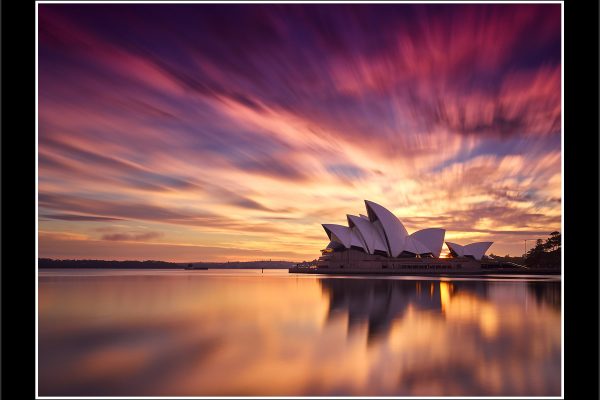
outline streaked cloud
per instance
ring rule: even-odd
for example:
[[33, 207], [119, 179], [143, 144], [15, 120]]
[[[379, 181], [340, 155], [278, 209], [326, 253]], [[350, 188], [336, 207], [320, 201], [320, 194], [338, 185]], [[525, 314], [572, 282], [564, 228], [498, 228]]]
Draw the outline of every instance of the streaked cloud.
[[152, 239], [156, 239], [162, 236], [162, 233], [158, 232], [145, 232], [141, 233], [119, 233], [105, 234], [102, 236], [102, 240], [115, 241], [147, 241]]
[[107, 217], [103, 217], [87, 215], [69, 214], [47, 214], [43, 215], [40, 215], [41, 218], [50, 219], [69, 221], [96, 221], [100, 222], [118, 221], [122, 220], [118, 218]]
[[198, 258], [225, 259], [225, 255], [206, 252], [203, 248], [231, 249], [231, 254], [252, 258], [254, 253], [235, 253], [234, 249], [252, 249], [264, 254], [289, 254], [289, 259], [314, 258], [322, 246], [320, 222], [344, 223], [346, 210], [363, 213], [363, 198], [377, 201], [394, 211], [413, 230], [436, 224], [453, 233], [496, 241], [491, 252], [521, 254], [520, 232], [549, 232], [560, 228], [561, 192], [561, 103], [560, 4], [377, 4], [42, 4], [39, 8], [39, 162], [40, 230], [87, 236], [89, 241], [61, 242], [61, 255], [80, 254], [72, 248], [99, 249], [98, 225], [125, 224], [121, 232], [162, 232], [161, 243], [197, 246]]

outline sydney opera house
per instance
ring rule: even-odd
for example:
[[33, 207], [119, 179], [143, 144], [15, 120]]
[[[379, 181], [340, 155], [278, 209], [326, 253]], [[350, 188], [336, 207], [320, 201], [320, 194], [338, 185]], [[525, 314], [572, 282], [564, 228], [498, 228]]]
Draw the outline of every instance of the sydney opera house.
[[481, 270], [485, 253], [494, 242], [481, 242], [464, 245], [449, 242], [445, 242], [449, 251], [448, 257], [440, 258], [445, 236], [445, 228], [426, 228], [410, 234], [399, 219], [391, 212], [379, 204], [365, 200], [367, 215], [347, 215], [348, 225], [326, 224], [322, 225], [330, 241], [322, 253], [313, 269], [346, 272], [391, 272], [395, 270], [406, 272], [413, 270], [418, 272], [442, 270]]

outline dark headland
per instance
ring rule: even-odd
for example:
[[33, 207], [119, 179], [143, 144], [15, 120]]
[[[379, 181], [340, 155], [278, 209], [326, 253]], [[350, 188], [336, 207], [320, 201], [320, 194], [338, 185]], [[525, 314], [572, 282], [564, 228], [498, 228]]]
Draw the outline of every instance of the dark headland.
[[66, 260], [43, 258], [38, 258], [38, 267], [41, 269], [142, 269], [169, 269], [173, 270], [190, 269], [288, 269], [296, 263], [285, 261], [270, 261], [272, 260], [241, 262], [236, 261], [228, 262], [195, 262], [177, 263], [162, 261], [151, 260], [141, 261], [90, 260], [86, 259], [81, 260]]

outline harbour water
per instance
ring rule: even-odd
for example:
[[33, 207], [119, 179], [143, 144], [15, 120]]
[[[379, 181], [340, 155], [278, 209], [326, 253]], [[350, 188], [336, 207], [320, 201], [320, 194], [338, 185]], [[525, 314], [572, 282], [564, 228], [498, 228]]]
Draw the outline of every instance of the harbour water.
[[38, 390], [40, 396], [309, 396], [561, 396], [561, 277], [535, 276], [469, 278], [395, 277], [339, 277], [291, 274], [284, 270], [129, 271], [105, 270], [43, 270], [39, 272]]

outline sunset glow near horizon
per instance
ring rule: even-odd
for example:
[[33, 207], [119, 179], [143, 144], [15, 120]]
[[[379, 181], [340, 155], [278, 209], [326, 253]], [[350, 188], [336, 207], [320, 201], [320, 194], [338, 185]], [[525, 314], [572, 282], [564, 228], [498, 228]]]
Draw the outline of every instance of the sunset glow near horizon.
[[429, 227], [446, 228], [445, 240], [465, 244], [478, 241], [494, 241], [488, 253], [522, 255], [525, 239], [544, 238], [561, 227], [561, 4], [38, 4], [39, 256], [53, 258], [178, 261], [313, 260], [328, 241], [320, 223], [346, 224], [346, 213], [365, 214], [364, 199], [381, 204], [396, 214], [410, 232]]

